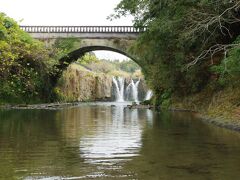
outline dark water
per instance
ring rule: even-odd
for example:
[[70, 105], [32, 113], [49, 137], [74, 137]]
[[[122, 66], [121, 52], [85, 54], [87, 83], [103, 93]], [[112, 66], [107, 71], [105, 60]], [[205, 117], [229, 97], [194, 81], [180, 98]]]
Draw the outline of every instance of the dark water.
[[188, 113], [160, 113], [149, 110], [131, 110], [127, 109], [122, 106], [112, 107], [107, 104], [93, 104], [89, 105], [85, 104], [77, 107], [60, 110], [14, 110], [0, 111], [0, 179], [23, 179], [27, 180], [38, 179], [54, 180], [63, 179], [142, 179], [150, 180], [153, 179], [173, 180], [177, 179], [188, 180], [229, 180], [240, 179], [240, 133], [233, 132], [207, 124], [193, 117], [193, 115]]

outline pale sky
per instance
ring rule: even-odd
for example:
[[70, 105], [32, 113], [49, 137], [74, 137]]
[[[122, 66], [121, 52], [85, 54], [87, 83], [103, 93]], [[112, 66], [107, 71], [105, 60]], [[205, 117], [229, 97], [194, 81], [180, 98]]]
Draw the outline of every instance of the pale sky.
[[[131, 17], [122, 18], [112, 21], [106, 19], [109, 15], [113, 13], [116, 6], [121, 0], [0, 0], [0, 12], [3, 12], [17, 21], [22, 25], [85, 25], [108, 25], [112, 26], [119, 25], [132, 25]], [[126, 59], [126, 57], [116, 53], [103, 51], [95, 52], [99, 58], [110, 59]]]

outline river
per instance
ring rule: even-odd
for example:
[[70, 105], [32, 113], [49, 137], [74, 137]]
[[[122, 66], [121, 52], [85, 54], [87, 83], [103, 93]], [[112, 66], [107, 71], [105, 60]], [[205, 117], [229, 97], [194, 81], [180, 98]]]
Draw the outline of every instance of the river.
[[177, 179], [188, 180], [221, 180], [232, 180], [239, 179], [240, 175], [240, 133], [220, 128], [204, 122], [198, 119], [191, 113], [156, 112], [148, 109], [135, 109], [133, 110], [125, 108], [125, 104], [119, 104], [112, 106], [108, 103], [83, 103], [76, 107], [72, 107], [56, 110], [0, 110], [0, 179], [12, 180], [13, 179], [22, 179], [26, 180], [39, 179], [49, 180], [74, 179], [120, 179], [173, 180]]

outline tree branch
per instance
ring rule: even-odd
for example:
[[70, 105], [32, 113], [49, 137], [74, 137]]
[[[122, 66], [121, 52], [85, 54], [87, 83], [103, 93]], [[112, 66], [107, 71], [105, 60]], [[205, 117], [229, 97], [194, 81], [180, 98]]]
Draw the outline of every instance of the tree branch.
[[225, 57], [226, 57], [227, 54], [229, 50], [233, 48], [234, 47], [240, 47], [240, 43], [236, 43], [238, 44], [226, 44], [228, 45], [218, 44], [214, 45], [207, 50], [202, 51], [202, 53], [196, 58], [191, 62], [186, 65], [185, 69], [189, 69], [191, 66], [196, 65], [199, 61], [208, 58], [206, 57], [211, 57], [212, 60], [214, 58], [212, 57], [218, 53], [223, 52]]

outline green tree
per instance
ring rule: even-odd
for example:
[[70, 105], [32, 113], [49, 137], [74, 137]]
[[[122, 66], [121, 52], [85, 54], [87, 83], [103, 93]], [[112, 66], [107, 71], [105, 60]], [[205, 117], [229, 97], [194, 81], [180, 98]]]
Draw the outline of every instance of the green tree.
[[[240, 2], [236, 0], [224, 0], [220, 1], [216, 0], [153, 0], [122, 0], [115, 9], [115, 14], [110, 18], [116, 18], [130, 14], [134, 16], [134, 20], [135, 26], [147, 26], [147, 31], [140, 36], [132, 49], [133, 53], [137, 54], [141, 59], [140, 64], [144, 67], [143, 72], [155, 93], [156, 97], [156, 103], [162, 102], [162, 94], [169, 92], [180, 96], [198, 92], [202, 90], [209, 81], [212, 73], [209, 67], [214, 64], [212, 56], [223, 57], [224, 46], [219, 44], [228, 44], [234, 41], [240, 33], [239, 29], [240, 25], [239, 21], [240, 13]], [[206, 62], [202, 60], [207, 59]]]
[[95, 63], [99, 62], [99, 60], [93, 52], [89, 52], [91, 53], [87, 53], [82, 57], [77, 60], [77, 62], [83, 65], [86, 65], [91, 63]]
[[54, 64], [54, 60], [50, 57], [47, 50], [42, 43], [38, 41], [31, 38], [28, 34], [21, 30], [15, 21], [4, 14], [0, 12], [0, 102], [27, 102], [48, 99], [51, 91], [49, 79], [50, 74], [53, 73], [52, 64]]

